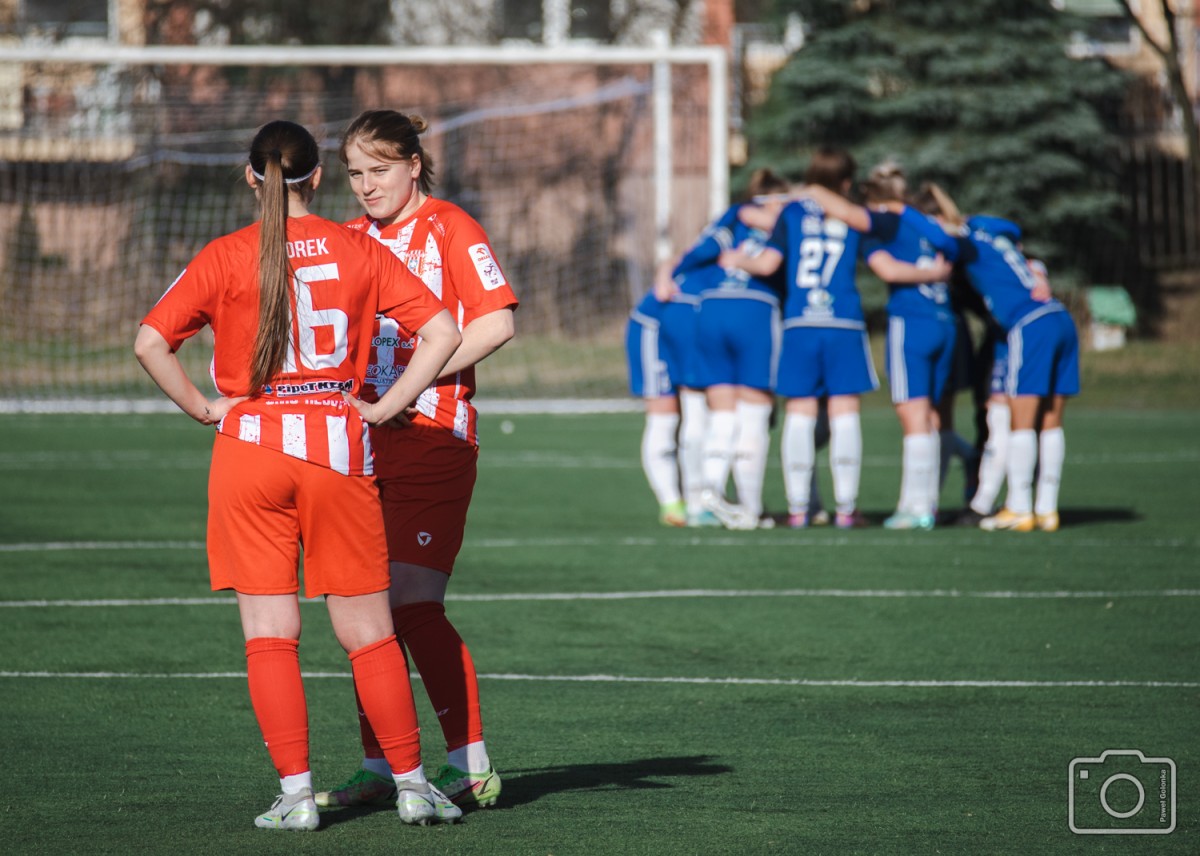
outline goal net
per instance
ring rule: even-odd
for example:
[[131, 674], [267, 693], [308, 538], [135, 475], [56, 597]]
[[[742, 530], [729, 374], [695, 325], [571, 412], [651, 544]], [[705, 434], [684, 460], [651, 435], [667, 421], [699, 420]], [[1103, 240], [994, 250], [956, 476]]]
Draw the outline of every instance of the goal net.
[[[724, 58], [717, 49], [590, 49], [583, 51], [385, 49], [113, 48], [92, 50], [0, 48], [0, 173], [0, 399], [26, 405], [53, 400], [83, 406], [161, 398], [131, 354], [138, 321], [207, 241], [252, 222], [256, 215], [254, 199], [241, 182], [246, 148], [258, 125], [283, 117], [305, 124], [322, 141], [326, 173], [313, 210], [339, 222], [360, 214], [336, 152], [339, 133], [360, 110], [387, 107], [423, 116], [431, 127], [422, 140], [436, 167], [435, 195], [459, 204], [482, 223], [520, 300], [517, 338], [479, 367], [482, 399], [622, 396], [624, 385], [623, 327], [629, 308], [649, 286], [658, 257], [689, 242], [726, 200]], [[182, 347], [180, 356], [201, 389], [207, 389], [211, 341], [205, 332]]]

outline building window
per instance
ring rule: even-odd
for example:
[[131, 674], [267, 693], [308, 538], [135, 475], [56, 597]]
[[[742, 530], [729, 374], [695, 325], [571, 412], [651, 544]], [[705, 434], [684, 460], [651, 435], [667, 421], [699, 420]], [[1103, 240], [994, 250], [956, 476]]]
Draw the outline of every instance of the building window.
[[611, 42], [613, 38], [611, 0], [501, 0], [497, 1], [496, 12], [501, 38], [523, 40], [547, 44], [556, 44], [571, 40], [582, 40], [605, 43]]
[[23, 32], [27, 34], [40, 33], [60, 38], [70, 36], [98, 37], [103, 38], [108, 37], [108, 26], [109, 0], [24, 0], [21, 4], [21, 21]]

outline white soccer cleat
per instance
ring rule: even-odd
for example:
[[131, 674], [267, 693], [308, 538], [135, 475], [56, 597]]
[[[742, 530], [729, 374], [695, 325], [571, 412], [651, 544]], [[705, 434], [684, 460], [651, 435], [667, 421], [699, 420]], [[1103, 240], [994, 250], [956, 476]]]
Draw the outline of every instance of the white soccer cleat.
[[317, 829], [319, 824], [318, 810], [311, 789], [306, 788], [295, 794], [280, 794], [269, 810], [255, 819], [255, 826], [259, 828], [298, 831], [311, 831]]

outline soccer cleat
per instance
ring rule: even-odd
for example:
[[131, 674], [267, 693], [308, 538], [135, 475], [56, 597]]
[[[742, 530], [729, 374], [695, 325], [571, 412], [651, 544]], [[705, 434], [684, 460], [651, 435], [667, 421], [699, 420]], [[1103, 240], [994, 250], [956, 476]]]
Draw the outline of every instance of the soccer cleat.
[[1040, 531], [1049, 532], [1054, 532], [1058, 531], [1060, 524], [1059, 514], [1056, 512], [1052, 512], [1045, 514], [1036, 514], [1036, 526]]
[[398, 792], [396, 806], [399, 817], [403, 823], [423, 826], [440, 823], [453, 823], [462, 817], [462, 811], [439, 790], [427, 782], [405, 782]]
[[659, 516], [659, 520], [662, 525], [674, 527], [683, 527], [687, 525], [688, 521], [684, 503], [681, 500], [669, 503], [663, 503], [660, 507]]
[[978, 528], [986, 515], [981, 514], [973, 509], [969, 507], [960, 512], [954, 520], [954, 525], [958, 527]]
[[815, 527], [826, 526], [830, 524], [831, 520], [829, 513], [825, 509], [818, 508], [815, 510], [810, 510], [808, 517], [809, 525]]
[[898, 511], [883, 521], [883, 528], [891, 530], [933, 530], [935, 526], [935, 518], [934, 514], [918, 515], [907, 512]]
[[758, 520], [746, 514], [745, 510], [739, 506], [729, 502], [712, 491], [706, 489], [702, 496], [703, 505], [725, 528], [733, 530], [749, 530], [758, 528]]
[[431, 783], [454, 803], [460, 806], [468, 806], [485, 807], [495, 805], [501, 791], [501, 779], [492, 767], [484, 773], [469, 773], [451, 765], [443, 765]]
[[392, 805], [397, 798], [397, 790], [394, 780], [390, 777], [384, 777], [364, 769], [359, 769], [347, 782], [328, 792], [318, 792], [314, 798], [317, 805], [326, 807], [335, 806]]
[[318, 810], [311, 789], [306, 788], [294, 794], [280, 794], [269, 810], [255, 819], [255, 826], [259, 828], [299, 831], [311, 831], [317, 829], [319, 824]]
[[870, 523], [860, 511], [856, 510], [848, 513], [836, 512], [835, 525], [837, 529], [854, 529], [867, 527]]
[[786, 523], [787, 527], [791, 529], [802, 529], [810, 527], [809, 515], [806, 513], [789, 513]]
[[688, 514], [686, 524], [688, 528], [717, 528], [721, 527], [721, 523], [711, 511], [705, 510]]
[[1036, 526], [1036, 517], [1031, 513], [1015, 513], [1004, 507], [996, 514], [980, 521], [980, 528], [986, 531], [1002, 531], [1033, 532]]

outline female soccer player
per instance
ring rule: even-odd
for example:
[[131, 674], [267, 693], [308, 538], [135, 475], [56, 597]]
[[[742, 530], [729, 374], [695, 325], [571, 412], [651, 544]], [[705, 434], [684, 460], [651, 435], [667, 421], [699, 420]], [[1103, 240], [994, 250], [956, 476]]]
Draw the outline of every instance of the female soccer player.
[[[749, 201], [733, 205], [684, 253], [674, 273], [698, 285], [701, 297], [697, 336], [704, 343], [699, 352], [698, 383], [705, 389], [709, 414], [705, 443], [703, 480], [708, 508], [729, 528], [757, 529], [762, 513], [762, 493], [769, 442], [769, 430], [779, 349], [779, 309], [781, 288], [778, 283], [755, 277], [738, 268], [722, 268], [717, 262], [723, 251], [742, 246], [747, 255], [756, 254], [770, 234], [787, 199], [772, 198], [762, 203]], [[749, 195], [787, 194], [788, 182], [769, 170], [759, 170], [750, 180]], [[725, 501], [725, 486], [732, 468], [739, 504], [733, 507]]]
[[[481, 806], [495, 804], [501, 785], [485, 747], [476, 674], [471, 654], [445, 612], [444, 596], [463, 539], [468, 509], [476, 479], [478, 451], [477, 413], [470, 401], [475, 391], [475, 365], [512, 338], [517, 300], [480, 225], [460, 207], [432, 196], [433, 162], [420, 143], [425, 121], [390, 110], [373, 110], [359, 115], [344, 132], [338, 154], [347, 167], [351, 188], [366, 213], [347, 226], [382, 243], [424, 281], [428, 290], [445, 304], [461, 329], [462, 342], [435, 383], [421, 393], [405, 424], [374, 425], [370, 434], [376, 457], [375, 472], [383, 503], [391, 581], [390, 600], [395, 631], [416, 666], [439, 720], [449, 758], [435, 776], [434, 784], [458, 805]], [[369, 719], [360, 718], [364, 758], [361, 768], [345, 785], [317, 794], [318, 805], [354, 805], [391, 800], [393, 782], [387, 774], [385, 753]], [[368, 400], [407, 378], [418, 340], [413, 327], [380, 317], [368, 372]]]
[[[975, 227], [961, 233], [959, 224], [947, 216], [943, 224], [955, 234], [949, 235], [927, 219], [913, 221], [913, 226], [950, 258], [962, 264], [972, 285], [979, 291], [997, 323], [1007, 332], [1008, 356], [1007, 391], [1011, 416], [1007, 470], [1008, 490], [1004, 508], [979, 523], [984, 530], [1055, 531], [1059, 528], [1058, 498], [1065, 453], [1063, 417], [1067, 398], [1080, 392], [1078, 335], [1073, 320], [1063, 304], [1048, 295], [1047, 282], [1041, 282], [1011, 237], [983, 229], [984, 220], [972, 221]], [[949, 197], [939, 190], [940, 212], [957, 211]], [[1037, 474], [1036, 501], [1034, 495], [1035, 470]]]
[[[903, 225], [890, 241], [869, 240], [863, 254], [868, 264], [889, 286], [887, 350], [888, 373], [891, 396], [903, 433], [901, 490], [897, 511], [883, 522], [886, 529], [933, 529], [940, 485], [940, 424], [936, 407], [949, 380], [955, 352], [956, 325], [950, 302], [948, 285], [949, 267], [941, 264], [934, 249], [911, 225]], [[864, 186], [868, 204], [903, 205], [908, 190], [902, 171], [893, 164], [882, 164], [873, 169]], [[920, 283], [902, 282], [891, 278], [887, 270], [895, 260], [930, 269], [930, 275]], [[909, 208], [910, 217], [922, 218], [921, 213]]]
[[[831, 455], [838, 528], [852, 528], [864, 524], [856, 505], [861, 472], [860, 395], [879, 387], [870, 356], [865, 321], [855, 279], [855, 267], [864, 234], [886, 241], [896, 237], [901, 218], [892, 212], [873, 212], [846, 200], [856, 166], [848, 151], [822, 147], [815, 153], [805, 174], [806, 185], [797, 191], [798, 201], [786, 206], [765, 248], [754, 257], [739, 251], [722, 254], [721, 263], [735, 265], [757, 275], [770, 275], [783, 266], [787, 289], [784, 305], [784, 339], [780, 363], [778, 393], [787, 399], [782, 448], [785, 484], [789, 505], [789, 525], [799, 529], [811, 524], [807, 510], [816, 449], [815, 437], [821, 395], [828, 395]], [[894, 261], [886, 271], [893, 282], [924, 281], [930, 271]]]
[[[299, 547], [303, 543], [305, 596], [324, 596], [336, 636], [349, 655], [365, 714], [380, 737], [400, 819], [407, 823], [454, 821], [462, 812], [426, 780], [421, 764], [416, 713], [404, 656], [396, 640], [387, 605], [388, 578], [379, 495], [373, 479], [367, 427], [397, 417], [438, 374], [461, 340], [450, 315], [394, 257], [371, 239], [307, 212], [322, 175], [317, 142], [302, 126], [278, 120], [261, 127], [252, 144], [244, 178], [261, 203], [261, 222], [211, 242], [186, 268], [142, 322], [135, 343], [135, 355], [159, 387], [190, 417], [217, 428], [210, 473], [207, 544], [212, 588], [235, 590], [245, 639], [250, 696], [269, 754], [279, 774], [282, 794], [254, 824], [267, 829], [311, 830], [319, 826], [309, 764], [307, 712], [298, 655], [301, 620], [297, 596]], [[373, 319], [377, 311], [418, 332], [423, 339], [400, 382], [374, 404], [355, 398], [366, 372]], [[212, 374], [219, 396], [212, 401], [189, 380], [175, 353], [181, 344], [208, 324], [215, 338]]]

